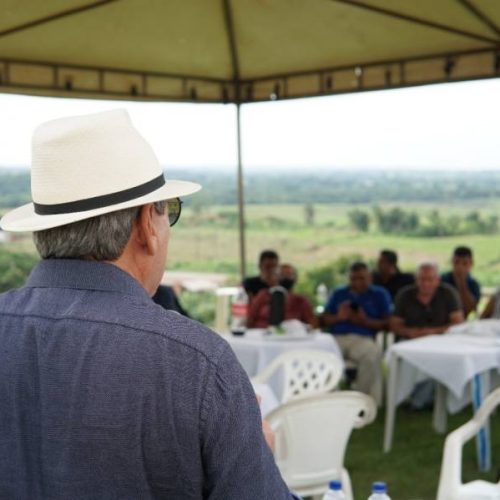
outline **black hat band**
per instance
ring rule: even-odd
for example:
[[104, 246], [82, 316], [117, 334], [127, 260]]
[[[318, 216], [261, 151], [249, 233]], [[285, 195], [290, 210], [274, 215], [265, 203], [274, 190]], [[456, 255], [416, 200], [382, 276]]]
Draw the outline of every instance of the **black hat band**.
[[163, 173], [160, 176], [138, 186], [113, 193], [76, 201], [56, 204], [44, 204], [34, 203], [34, 209], [36, 214], [41, 215], [51, 215], [66, 214], [93, 210], [123, 203], [146, 195], [162, 187], [166, 182]]

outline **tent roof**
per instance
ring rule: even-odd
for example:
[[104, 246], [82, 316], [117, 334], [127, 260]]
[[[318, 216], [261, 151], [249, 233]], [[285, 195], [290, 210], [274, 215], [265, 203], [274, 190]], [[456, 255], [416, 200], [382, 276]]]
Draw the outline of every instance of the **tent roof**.
[[0, 91], [56, 96], [219, 102], [245, 102], [319, 95], [500, 76], [500, 2], [496, 0], [361, 0], [44, 0], [0, 0]]

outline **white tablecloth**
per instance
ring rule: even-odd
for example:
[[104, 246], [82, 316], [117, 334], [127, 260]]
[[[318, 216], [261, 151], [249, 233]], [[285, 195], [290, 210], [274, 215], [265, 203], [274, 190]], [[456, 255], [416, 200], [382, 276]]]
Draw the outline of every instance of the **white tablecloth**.
[[[270, 364], [276, 357], [285, 352], [293, 350], [323, 350], [337, 355], [342, 362], [343, 358], [333, 335], [317, 332], [311, 333], [306, 336], [295, 338], [283, 335], [269, 335], [263, 330], [251, 329], [246, 332], [244, 336], [233, 336], [229, 334], [224, 336], [231, 346], [241, 364], [250, 378], [254, 377]], [[283, 380], [281, 371], [279, 371], [266, 382], [276, 396], [281, 401], [283, 390]]]
[[255, 376], [265, 368], [278, 356], [284, 352], [299, 349], [313, 349], [326, 351], [335, 354], [341, 359], [343, 358], [333, 335], [317, 332], [309, 334], [305, 337], [294, 338], [290, 338], [283, 335], [267, 335], [264, 330], [248, 330], [244, 336], [240, 336], [224, 335], [224, 338], [228, 341], [236, 355], [249, 377]]
[[401, 358], [404, 362], [400, 366], [397, 383], [396, 404], [400, 404], [410, 395], [416, 383], [430, 377], [445, 386], [449, 392], [447, 403], [448, 410], [453, 413], [459, 410], [470, 401], [468, 386], [475, 375], [493, 369], [500, 368], [500, 345], [496, 339], [463, 334], [435, 335], [395, 344], [389, 349], [386, 355], [390, 365], [393, 357]]
[[[488, 391], [490, 370], [497, 372], [500, 367], [500, 344], [496, 337], [485, 337], [456, 333], [452, 334], [430, 336], [398, 343], [392, 346], [386, 354], [389, 365], [389, 374], [387, 386], [387, 401], [384, 440], [384, 450], [389, 451], [392, 445], [396, 406], [409, 396], [416, 383], [426, 378], [431, 378], [440, 384], [436, 397], [434, 412], [434, 428], [443, 433], [446, 429], [446, 405], [451, 412], [456, 411], [470, 401], [469, 390], [472, 382], [475, 396], [474, 401], [476, 407], [480, 404], [482, 399]], [[478, 452], [480, 467], [485, 471], [489, 466], [489, 449], [484, 448], [484, 439]], [[485, 426], [486, 440], [490, 440]]]

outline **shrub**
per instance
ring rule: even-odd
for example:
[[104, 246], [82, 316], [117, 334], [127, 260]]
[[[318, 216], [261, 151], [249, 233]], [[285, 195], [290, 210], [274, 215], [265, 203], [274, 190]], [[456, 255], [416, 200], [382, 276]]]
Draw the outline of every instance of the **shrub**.
[[3, 249], [0, 249], [0, 292], [4, 292], [11, 289], [23, 286], [31, 270], [38, 260], [38, 258], [31, 254], [16, 252], [9, 252]]

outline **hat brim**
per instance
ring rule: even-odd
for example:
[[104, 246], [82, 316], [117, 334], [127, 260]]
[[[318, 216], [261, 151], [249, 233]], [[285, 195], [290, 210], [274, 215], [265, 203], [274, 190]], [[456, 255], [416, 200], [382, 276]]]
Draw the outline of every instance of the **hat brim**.
[[118, 204], [87, 211], [53, 215], [39, 215], [35, 213], [33, 204], [31, 203], [24, 205], [9, 212], [0, 220], [0, 228], [6, 231], [13, 232], [31, 232], [54, 228], [119, 210], [143, 205], [145, 204], [186, 196], [194, 193], [202, 189], [199, 184], [186, 181], [170, 180], [167, 179], [165, 185], [158, 189], [144, 196]]

